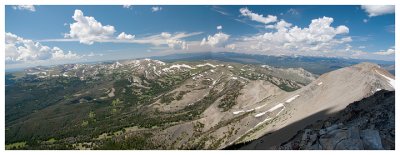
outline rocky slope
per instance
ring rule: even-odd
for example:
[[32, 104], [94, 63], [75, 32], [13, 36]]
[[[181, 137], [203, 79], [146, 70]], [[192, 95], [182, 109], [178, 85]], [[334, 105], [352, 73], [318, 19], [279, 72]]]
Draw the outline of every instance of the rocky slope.
[[348, 149], [355, 149], [360, 150], [364, 149], [371, 150], [382, 150], [380, 149], [395, 150], [395, 93], [391, 91], [382, 90], [371, 96], [351, 104], [344, 109], [327, 120], [314, 123], [308, 126], [304, 129], [300, 131], [290, 140], [273, 149], [304, 149], [308, 150], [317, 149], [341, 150]]
[[[394, 91], [394, 77], [387, 72], [376, 65], [368, 63], [362, 63], [354, 66], [344, 68], [324, 74], [310, 84], [283, 97], [278, 100], [271, 102], [276, 106], [282, 107], [286, 112], [279, 116], [269, 115], [264, 117], [266, 121], [264, 125], [246, 136], [241, 142], [246, 144], [240, 146], [241, 149], [272, 149], [291, 138], [301, 129], [319, 120], [323, 120], [335, 113], [342, 110], [351, 103], [370, 96], [376, 92], [384, 89], [385, 90]], [[256, 116], [265, 113], [260, 110]]]

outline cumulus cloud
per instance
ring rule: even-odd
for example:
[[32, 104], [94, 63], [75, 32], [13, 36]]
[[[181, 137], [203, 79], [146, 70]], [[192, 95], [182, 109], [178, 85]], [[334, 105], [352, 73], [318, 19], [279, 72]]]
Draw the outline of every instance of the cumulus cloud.
[[336, 34], [345, 34], [349, 33], [349, 31], [348, 27], [344, 26], [345, 25], [341, 25], [337, 27], [336, 30]]
[[120, 33], [117, 37], [117, 39], [122, 40], [131, 40], [135, 38], [135, 35], [127, 34], [124, 32]]
[[74, 14], [72, 17], [75, 21], [74, 23], [70, 24], [70, 32], [67, 34], [65, 34], [65, 38], [79, 39], [80, 44], [81, 43], [90, 45], [97, 41], [103, 40], [111, 38], [115, 31], [114, 27], [109, 25], [104, 26], [93, 17], [88, 16], [84, 16], [83, 12], [80, 10], [75, 10]]
[[61, 49], [58, 47], [53, 47], [53, 48], [40, 44], [42, 43], [31, 41], [33, 40], [25, 39], [23, 38], [11, 33], [7, 32], [5, 35], [5, 54], [6, 62], [10, 63], [21, 62], [41, 60], [56, 60], [75, 59], [80, 58], [80, 56], [76, 54], [71, 52], [72, 51], [65, 52]]
[[151, 8], [152, 12], [155, 12], [163, 10], [161, 9], [163, 8], [158, 6], [154, 6]]
[[254, 13], [247, 8], [242, 8], [239, 10], [242, 16], [249, 17], [251, 20], [259, 22], [266, 24], [275, 22], [277, 21], [277, 17], [272, 15], [267, 15], [265, 18], [263, 15]]
[[220, 24], [218, 27], [217, 25], [217, 30], [222, 30], [222, 26]]
[[19, 5], [11, 7], [15, 10], [27, 10], [33, 12], [37, 11], [36, 10], [34, 6], [35, 5]]
[[385, 51], [381, 51], [373, 53], [375, 54], [380, 55], [391, 55], [395, 54], [395, 49], [394, 48], [390, 48]]
[[159, 36], [163, 39], [165, 39], [166, 43], [167, 44], [169, 48], [176, 49], [188, 49], [188, 44], [184, 41], [183, 41], [176, 37], [178, 36], [176, 35], [173, 36], [173, 35], [167, 32], [162, 32]]
[[349, 33], [349, 28], [343, 25], [336, 27], [332, 27], [331, 25], [335, 19], [328, 17], [321, 17], [323, 18], [313, 19], [308, 27], [302, 28], [282, 20], [273, 25], [268, 25], [268, 28], [272, 29], [272, 31], [267, 33], [248, 36], [243, 37], [239, 40], [235, 42], [236, 48], [241, 51], [256, 51], [265, 53], [270, 54], [303, 54], [318, 55], [322, 53], [326, 53], [333, 52], [333, 48], [340, 46], [346, 48], [345, 44], [352, 41], [351, 37], [343, 36]]
[[185, 50], [188, 49], [188, 46], [186, 42], [181, 40], [169, 39], [165, 40], [167, 41], [168, 47], [172, 48], [173, 49], [181, 49]]
[[393, 5], [362, 5], [361, 7], [367, 14], [368, 12], [368, 16], [371, 17], [383, 15], [387, 14], [391, 14], [395, 12], [395, 6]]
[[203, 39], [200, 44], [201, 45], [208, 45], [212, 47], [219, 47], [224, 46], [228, 39], [229, 39], [230, 35], [225, 34], [225, 33], [220, 32], [213, 35], [214, 36], [209, 35], [207, 38], [203, 38]]

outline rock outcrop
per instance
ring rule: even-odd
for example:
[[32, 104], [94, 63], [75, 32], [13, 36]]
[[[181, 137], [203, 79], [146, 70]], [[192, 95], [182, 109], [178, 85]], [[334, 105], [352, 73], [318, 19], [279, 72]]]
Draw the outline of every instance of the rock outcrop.
[[290, 140], [275, 149], [291, 149], [320, 150], [320, 149], [329, 150], [370, 150], [395, 149], [395, 137], [394, 133], [395, 129], [395, 114], [394, 91], [387, 91], [383, 90], [378, 92], [374, 95], [357, 102], [353, 103], [346, 107], [347, 108], [340, 112], [336, 116], [325, 121], [321, 121], [307, 127]]

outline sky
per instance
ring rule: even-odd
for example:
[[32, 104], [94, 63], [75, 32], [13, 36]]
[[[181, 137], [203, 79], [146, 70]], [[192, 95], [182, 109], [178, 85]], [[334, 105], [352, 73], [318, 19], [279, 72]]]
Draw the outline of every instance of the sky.
[[5, 50], [6, 68], [16, 68], [67, 63], [84, 62], [137, 58], [178, 53], [205, 52], [233, 52], [253, 54], [274, 55], [334, 57], [362, 59], [370, 59], [394, 61], [395, 46], [395, 15], [394, 6], [353, 6], [349, 5], [335, 6], [268, 5], [246, 6], [235, 5], [231, 6], [181, 6], [170, 5], [158, 6], [135, 5], [69, 6], [46, 5], [34, 6], [30, 5], [18, 6], [7, 5], [5, 9]]

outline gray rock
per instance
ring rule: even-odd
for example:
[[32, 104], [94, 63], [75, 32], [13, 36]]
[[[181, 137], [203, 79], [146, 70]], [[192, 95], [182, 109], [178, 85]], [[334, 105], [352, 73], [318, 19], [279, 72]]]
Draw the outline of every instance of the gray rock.
[[336, 144], [334, 148], [336, 150], [362, 150], [364, 149], [362, 140], [360, 139], [345, 139], [341, 141]]
[[313, 134], [311, 135], [310, 136], [310, 143], [314, 143], [315, 142], [317, 138], [317, 134]]
[[326, 132], [329, 132], [337, 129], [338, 127], [339, 126], [335, 124], [326, 128]]
[[325, 135], [326, 133], [325, 129], [321, 129], [320, 131], [319, 129], [319, 135]]
[[346, 130], [340, 129], [332, 130], [328, 133], [320, 138], [319, 140], [324, 149], [331, 150], [359, 150], [364, 149], [362, 140], [360, 138], [359, 129], [356, 127], [352, 127]]
[[378, 131], [377, 130], [365, 129], [367, 130], [362, 130], [360, 136], [361, 134], [361, 137], [363, 144], [365, 148], [365, 149], [372, 150], [379, 150], [383, 149], [382, 142], [381, 143], [381, 138]]

